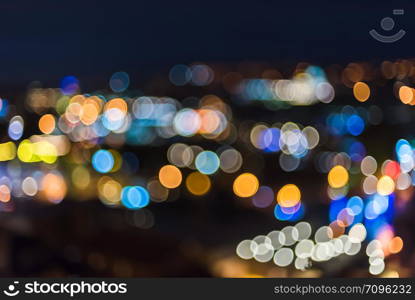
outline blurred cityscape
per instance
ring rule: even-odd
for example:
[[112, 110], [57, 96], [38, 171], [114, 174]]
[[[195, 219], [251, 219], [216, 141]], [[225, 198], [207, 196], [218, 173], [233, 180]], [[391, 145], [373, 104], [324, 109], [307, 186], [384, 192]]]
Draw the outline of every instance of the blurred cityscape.
[[79, 80], [71, 74], [62, 78], [58, 87], [46, 87], [34, 81], [25, 92], [0, 101], [2, 136], [0, 147], [1, 271], [2, 276], [78, 276], [157, 277], [164, 276], [269, 277], [368, 277], [412, 277], [415, 258], [413, 238], [415, 140], [412, 132], [414, 96], [415, 60], [383, 61], [380, 65], [360, 62], [325, 67], [304, 63], [287, 66], [261, 62], [247, 62], [231, 64], [177, 64], [161, 73], [139, 90], [131, 88], [132, 80], [127, 72], [115, 72], [100, 91], [83, 91]]

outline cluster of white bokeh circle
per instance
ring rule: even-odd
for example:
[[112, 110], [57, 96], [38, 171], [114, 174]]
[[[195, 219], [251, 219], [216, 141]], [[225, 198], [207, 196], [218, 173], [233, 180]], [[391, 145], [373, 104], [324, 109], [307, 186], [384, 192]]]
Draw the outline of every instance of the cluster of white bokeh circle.
[[[361, 244], [365, 239], [367, 234], [365, 226], [360, 223], [353, 225], [350, 229], [348, 233], [335, 238], [332, 229], [328, 226], [323, 226], [317, 229], [314, 235], [314, 239], [310, 239], [312, 232], [311, 225], [307, 222], [300, 222], [293, 226], [287, 226], [280, 230], [271, 231], [266, 235], [258, 235], [254, 239], [241, 241], [236, 248], [236, 252], [239, 257], [246, 260], [253, 259], [262, 263], [273, 261], [276, 266], [283, 267], [287, 267], [293, 263], [295, 268], [299, 270], [304, 270], [311, 266], [311, 261], [320, 262], [327, 261], [342, 254], [345, 254], [350, 256], [358, 254], [361, 249]], [[374, 259], [374, 264], [379, 262]]]

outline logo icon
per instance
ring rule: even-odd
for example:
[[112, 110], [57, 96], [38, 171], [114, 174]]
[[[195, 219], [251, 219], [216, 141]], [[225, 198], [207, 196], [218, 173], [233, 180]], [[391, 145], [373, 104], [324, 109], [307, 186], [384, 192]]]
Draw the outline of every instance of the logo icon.
[[8, 287], [8, 289], [3, 291], [5, 295], [12, 297], [13, 297], [19, 294], [20, 292], [20, 291], [16, 289], [17, 284], [18, 286], [19, 281], [14, 281], [12, 285], [11, 283]]
[[[406, 33], [407, 32], [401, 29], [396, 33], [392, 35], [387, 36], [379, 33], [374, 29], [373, 29], [369, 31], [369, 33], [373, 38], [380, 42], [387, 43], [393, 43], [401, 39]], [[395, 21], [391, 18], [390, 17], [386, 17], [382, 19], [380, 23], [381, 27], [384, 31], [389, 31], [393, 29], [395, 25]], [[402, 9], [394, 9], [393, 11], [393, 15], [404, 15], [404, 10]]]

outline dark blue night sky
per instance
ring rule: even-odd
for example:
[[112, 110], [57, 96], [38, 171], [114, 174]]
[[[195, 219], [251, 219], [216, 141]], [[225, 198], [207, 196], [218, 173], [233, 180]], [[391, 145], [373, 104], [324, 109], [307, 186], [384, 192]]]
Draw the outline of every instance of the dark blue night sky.
[[[0, 2], [0, 90], [4, 90], [6, 85], [23, 86], [33, 80], [41, 80], [52, 84], [67, 74], [72, 74], [85, 81], [95, 78], [108, 78], [113, 71], [140, 72], [143, 77], [162, 68], [168, 67], [176, 63], [188, 63], [194, 61], [215, 62], [234, 62], [246, 60], [260, 60], [276, 62], [305, 60], [320, 64], [335, 63], [345, 63], [356, 60], [370, 60], [408, 58], [414, 55], [415, 23], [415, 4], [414, 0], [386, 1], [288, 1], [268, 0], [246, 1], [162, 1], [158, 0], [146, 1], [94, 1], [83, 0], [61, 1], [52, 0], [34, 1], [19, 0], [11, 1], [5, 0]], [[394, 8], [405, 8], [405, 16], [395, 16], [396, 30], [403, 28], [408, 32], [406, 37], [397, 44], [382, 44], [371, 39], [368, 34], [369, 29], [380, 29], [379, 22], [384, 16], [391, 16]]]

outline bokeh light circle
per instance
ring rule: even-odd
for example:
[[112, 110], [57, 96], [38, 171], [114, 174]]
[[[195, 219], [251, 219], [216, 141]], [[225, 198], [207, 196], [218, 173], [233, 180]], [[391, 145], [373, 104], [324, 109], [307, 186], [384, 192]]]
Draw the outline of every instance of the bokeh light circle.
[[180, 170], [176, 166], [170, 165], [164, 165], [159, 171], [159, 175], [158, 173], [160, 183], [165, 187], [171, 189], [177, 188], [181, 183], [182, 181], [182, 174]]
[[101, 149], [95, 152], [92, 157], [92, 164], [95, 170], [101, 173], [107, 173], [111, 171], [114, 166], [114, 158], [110, 151]]
[[256, 176], [250, 173], [243, 173], [236, 178], [233, 184], [233, 190], [236, 195], [243, 198], [253, 196], [258, 190], [259, 186], [259, 182]]
[[203, 151], [197, 155], [195, 162], [195, 165], [198, 171], [203, 174], [210, 175], [214, 173], [219, 169], [220, 161], [216, 153], [215, 153], [211, 151]]
[[300, 190], [296, 185], [292, 184], [287, 184], [280, 189], [277, 194], [277, 201], [280, 206], [285, 207], [292, 207], [296, 205], [300, 202], [301, 198], [301, 194]]
[[199, 172], [192, 172], [187, 176], [185, 184], [186, 183], [187, 188], [190, 193], [197, 196], [201, 196], [205, 194], [210, 190], [211, 186], [211, 182], [210, 178], [206, 175]]
[[144, 187], [138, 186], [127, 186], [122, 189], [121, 196], [121, 201], [124, 206], [129, 209], [134, 210], [142, 208], [148, 205], [149, 204], [150, 196], [148, 192]]
[[342, 166], [341, 165], [337, 165], [331, 169], [328, 175], [328, 182], [331, 187], [336, 188], [340, 188], [346, 185], [349, 179], [349, 175], [347, 170]]

